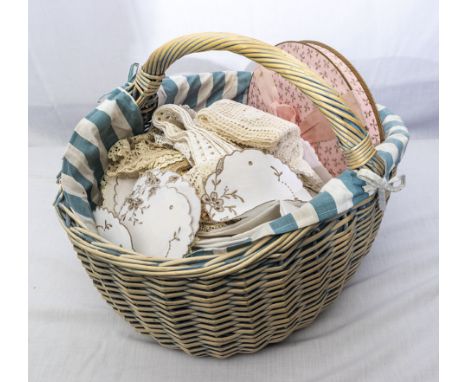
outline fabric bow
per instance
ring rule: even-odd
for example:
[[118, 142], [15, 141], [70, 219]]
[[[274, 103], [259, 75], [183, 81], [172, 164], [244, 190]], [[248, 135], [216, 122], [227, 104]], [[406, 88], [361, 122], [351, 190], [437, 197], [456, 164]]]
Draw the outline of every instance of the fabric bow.
[[[325, 117], [319, 109], [311, 104], [312, 108], [308, 113], [301, 113], [297, 106], [291, 99], [289, 103], [283, 103], [279, 100], [285, 96], [280, 97], [280, 91], [277, 87], [274, 77], [274, 72], [262, 67], [258, 67], [255, 71], [255, 81], [258, 91], [261, 96], [266, 113], [267, 112], [298, 125], [301, 131], [301, 136], [306, 140], [311, 143], [336, 140], [330, 121]], [[361, 122], [364, 126], [366, 123], [359, 104], [352, 91], [350, 91], [340, 94], [342, 98]], [[289, 98], [287, 91], [286, 98]]]
[[401, 175], [395, 176], [388, 181], [385, 177], [381, 177], [372, 171], [368, 169], [360, 169], [357, 173], [357, 177], [366, 182], [366, 184], [363, 188], [366, 193], [372, 194], [377, 191], [378, 195], [379, 208], [384, 212], [386, 205], [386, 197], [385, 192], [397, 192], [401, 190], [405, 187], [406, 183], [406, 179], [405, 175]]

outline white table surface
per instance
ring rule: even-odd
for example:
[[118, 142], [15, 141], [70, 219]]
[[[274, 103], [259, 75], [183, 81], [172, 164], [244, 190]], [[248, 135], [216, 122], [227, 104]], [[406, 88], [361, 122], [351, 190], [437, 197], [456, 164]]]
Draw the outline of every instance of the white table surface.
[[391, 197], [380, 231], [371, 252], [337, 301], [319, 317], [313, 325], [295, 333], [282, 343], [271, 346], [254, 355], [242, 355], [223, 360], [193, 358], [178, 351], [165, 349], [136, 332], [107, 306], [93, 286], [72, 249], [51, 205], [56, 192], [55, 177], [59, 169], [63, 146], [30, 147], [29, 159], [29, 373], [31, 381], [55, 382], [78, 381], [190, 381], [194, 382], [305, 381], [422, 381], [429, 382], [438, 380], [438, 139], [416, 139], [411, 141], [399, 172], [407, 175], [407, 188]]

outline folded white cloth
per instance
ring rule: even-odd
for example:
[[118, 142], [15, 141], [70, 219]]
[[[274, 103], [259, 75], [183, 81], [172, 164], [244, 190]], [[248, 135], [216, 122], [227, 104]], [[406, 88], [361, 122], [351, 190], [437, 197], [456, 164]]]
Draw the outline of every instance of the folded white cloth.
[[174, 148], [181, 152], [193, 166], [198, 166], [210, 161], [218, 160], [226, 155], [231, 153], [239, 147], [222, 139], [215, 133], [199, 128], [195, 123], [189, 111], [185, 107], [170, 104], [159, 107], [152, 116], [152, 125], [163, 134], [166, 142], [172, 144]]
[[250, 210], [242, 215], [239, 220], [234, 223], [230, 224], [205, 232], [199, 231], [192, 246], [197, 249], [228, 246], [238, 240], [238, 236], [250, 231], [262, 224], [267, 223], [298, 210], [304, 203], [295, 201], [270, 201]]

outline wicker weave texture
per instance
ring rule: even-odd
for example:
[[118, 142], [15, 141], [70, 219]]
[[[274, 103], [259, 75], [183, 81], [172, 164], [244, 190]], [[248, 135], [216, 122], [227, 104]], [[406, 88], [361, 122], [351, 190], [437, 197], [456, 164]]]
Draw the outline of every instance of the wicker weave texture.
[[82, 241], [70, 231], [69, 236], [79, 257], [97, 289], [111, 306], [142, 334], [149, 335], [165, 347], [178, 348], [191, 355], [224, 358], [239, 353], [251, 353], [259, 350], [270, 343], [280, 342], [294, 331], [312, 323], [319, 313], [337, 297], [345, 284], [355, 272], [363, 256], [367, 254], [376, 235], [382, 216], [376, 199], [372, 198], [334, 220], [319, 226], [313, 226], [276, 237], [270, 245], [265, 245], [250, 254], [251, 258], [265, 251], [261, 260], [254, 262], [239, 271], [219, 276], [176, 277], [169, 272], [163, 276], [152, 276], [129, 271], [127, 267], [116, 265], [88, 250], [82, 245]]
[[279, 48], [249, 37], [225, 33], [199, 33], [177, 38], [165, 44], [153, 52], [137, 74], [134, 82], [130, 85], [129, 90], [142, 110], [145, 119], [149, 119], [152, 111], [157, 107], [154, 98], [167, 68], [178, 59], [188, 54], [213, 50], [223, 50], [242, 55], [262, 65], [266, 68], [274, 71], [289, 81], [311, 99], [329, 121], [345, 154], [349, 168], [354, 169], [365, 166], [382, 175], [384, 171], [384, 164], [371, 143], [367, 132], [348, 106], [332, 86], [326, 82], [305, 64]]
[[[209, 255], [172, 260], [150, 258], [110, 243], [89, 230], [68, 207], [61, 203], [56, 206], [60, 221], [81, 261], [97, 289], [111, 306], [141, 333], [149, 335], [165, 347], [180, 349], [192, 355], [224, 358], [239, 353], [253, 353], [272, 343], [280, 342], [295, 330], [309, 325], [325, 307], [333, 301], [356, 270], [363, 256], [369, 252], [382, 218], [376, 197], [370, 197], [350, 210], [326, 222], [277, 236], [263, 238], [251, 244], [221, 255]], [[177, 39], [156, 50], [151, 56], [128, 89], [139, 105], [143, 115], [150, 115], [155, 106], [155, 95], [165, 71], [170, 64], [185, 54], [210, 50], [227, 50], [244, 55], [279, 73], [297, 86], [317, 104], [331, 122], [351, 167], [367, 166], [382, 175], [383, 164], [358, 121], [336, 93], [306, 66], [280, 49], [246, 37], [228, 34], [210, 33], [192, 35]]]

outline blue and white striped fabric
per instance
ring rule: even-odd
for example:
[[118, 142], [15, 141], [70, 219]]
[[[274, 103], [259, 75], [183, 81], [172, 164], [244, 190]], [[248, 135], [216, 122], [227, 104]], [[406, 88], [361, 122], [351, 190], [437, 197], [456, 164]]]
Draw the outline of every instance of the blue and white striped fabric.
[[[348, 210], [378, 191], [369, 186], [364, 180], [359, 177], [356, 171], [346, 169], [342, 174], [326, 183], [318, 194], [296, 211], [268, 223], [263, 224], [247, 232], [232, 237], [232, 244], [224, 248], [201, 249], [191, 254], [194, 256], [229, 252], [237, 248], [241, 245], [247, 245], [261, 238], [285, 233], [330, 219]], [[386, 168], [385, 178], [388, 179], [390, 173], [397, 166], [405, 152], [409, 139], [409, 134], [400, 117], [394, 114], [387, 108], [381, 105], [377, 105], [385, 134], [385, 141], [376, 147], [378, 154], [384, 159]]]
[[409, 133], [402, 120], [399, 116], [394, 114], [387, 108], [381, 105], [377, 105], [379, 116], [382, 122], [385, 135], [385, 141], [376, 147], [379, 155], [384, 159], [386, 166], [386, 177], [388, 177], [390, 173], [400, 161], [405, 152], [409, 139]]
[[245, 104], [252, 73], [244, 71], [230, 71], [220, 72], [206, 73], [190, 75], [178, 75], [164, 78], [161, 86], [158, 91], [158, 105], [168, 104], [187, 105], [191, 108], [197, 111], [212, 104], [212, 103], [221, 99], [230, 99]]
[[[77, 125], [64, 155], [62, 171], [60, 178], [63, 190], [63, 198], [59, 200], [71, 209], [89, 229], [96, 230], [92, 212], [99, 201], [100, 195], [98, 187], [107, 165], [107, 151], [118, 139], [142, 133], [144, 128], [140, 112], [132, 97], [123, 88], [117, 88], [113, 92]], [[263, 237], [285, 233], [330, 219], [338, 214], [346, 211], [367, 198], [377, 190], [371, 188], [354, 171], [346, 170], [339, 176], [329, 181], [313, 199], [296, 211], [271, 222], [263, 224], [245, 233], [232, 237], [232, 245], [222, 248], [197, 250], [192, 256], [230, 251], [242, 245], [250, 243]], [[188, 105], [196, 110], [209, 105], [219, 99], [227, 98], [245, 102], [247, 91], [251, 77], [250, 72], [215, 72], [206, 74], [168, 77], [164, 79], [158, 93], [159, 105], [171, 103]], [[400, 161], [405, 151], [409, 138], [409, 134], [401, 119], [385, 107], [377, 105], [385, 133], [385, 141], [376, 147], [378, 154], [384, 159], [386, 167], [386, 179]]]
[[80, 220], [90, 229], [95, 230], [93, 211], [100, 198], [99, 184], [107, 166], [107, 153], [111, 146], [120, 139], [143, 133], [143, 122], [138, 108], [132, 97], [120, 87], [107, 95], [106, 99], [84, 118], [77, 125], [64, 154], [60, 180], [66, 205], [79, 216]]
[[[370, 196], [365, 190], [368, 189], [366, 182], [359, 178], [356, 171], [345, 170], [342, 174], [326, 183], [318, 194], [308, 203], [295, 212], [280, 218], [266, 225], [262, 228], [259, 227], [248, 237], [253, 240], [272, 234], [279, 234], [328, 220], [336, 215], [346, 211]], [[400, 117], [394, 114], [387, 108], [381, 105], [377, 105], [385, 135], [384, 142], [376, 146], [377, 152], [385, 160], [385, 178], [388, 179], [390, 173], [400, 162], [409, 140], [409, 134]], [[377, 191], [373, 190], [372, 194]]]
[[[68, 207], [79, 216], [80, 220], [91, 230], [95, 230], [95, 226], [92, 211], [99, 202], [100, 194], [98, 186], [107, 166], [107, 153], [111, 146], [120, 139], [131, 136], [140, 134], [144, 132], [144, 124], [138, 108], [132, 97], [122, 88], [118, 88], [109, 93], [106, 97], [95, 109], [79, 122], [76, 127], [64, 154], [60, 180], [64, 192], [63, 196]], [[205, 107], [220, 99], [231, 99], [241, 102], [245, 102], [252, 73], [244, 71], [225, 71], [201, 74], [168, 77], [164, 78], [158, 92], [158, 106], [169, 103], [185, 104], [196, 110]]]

